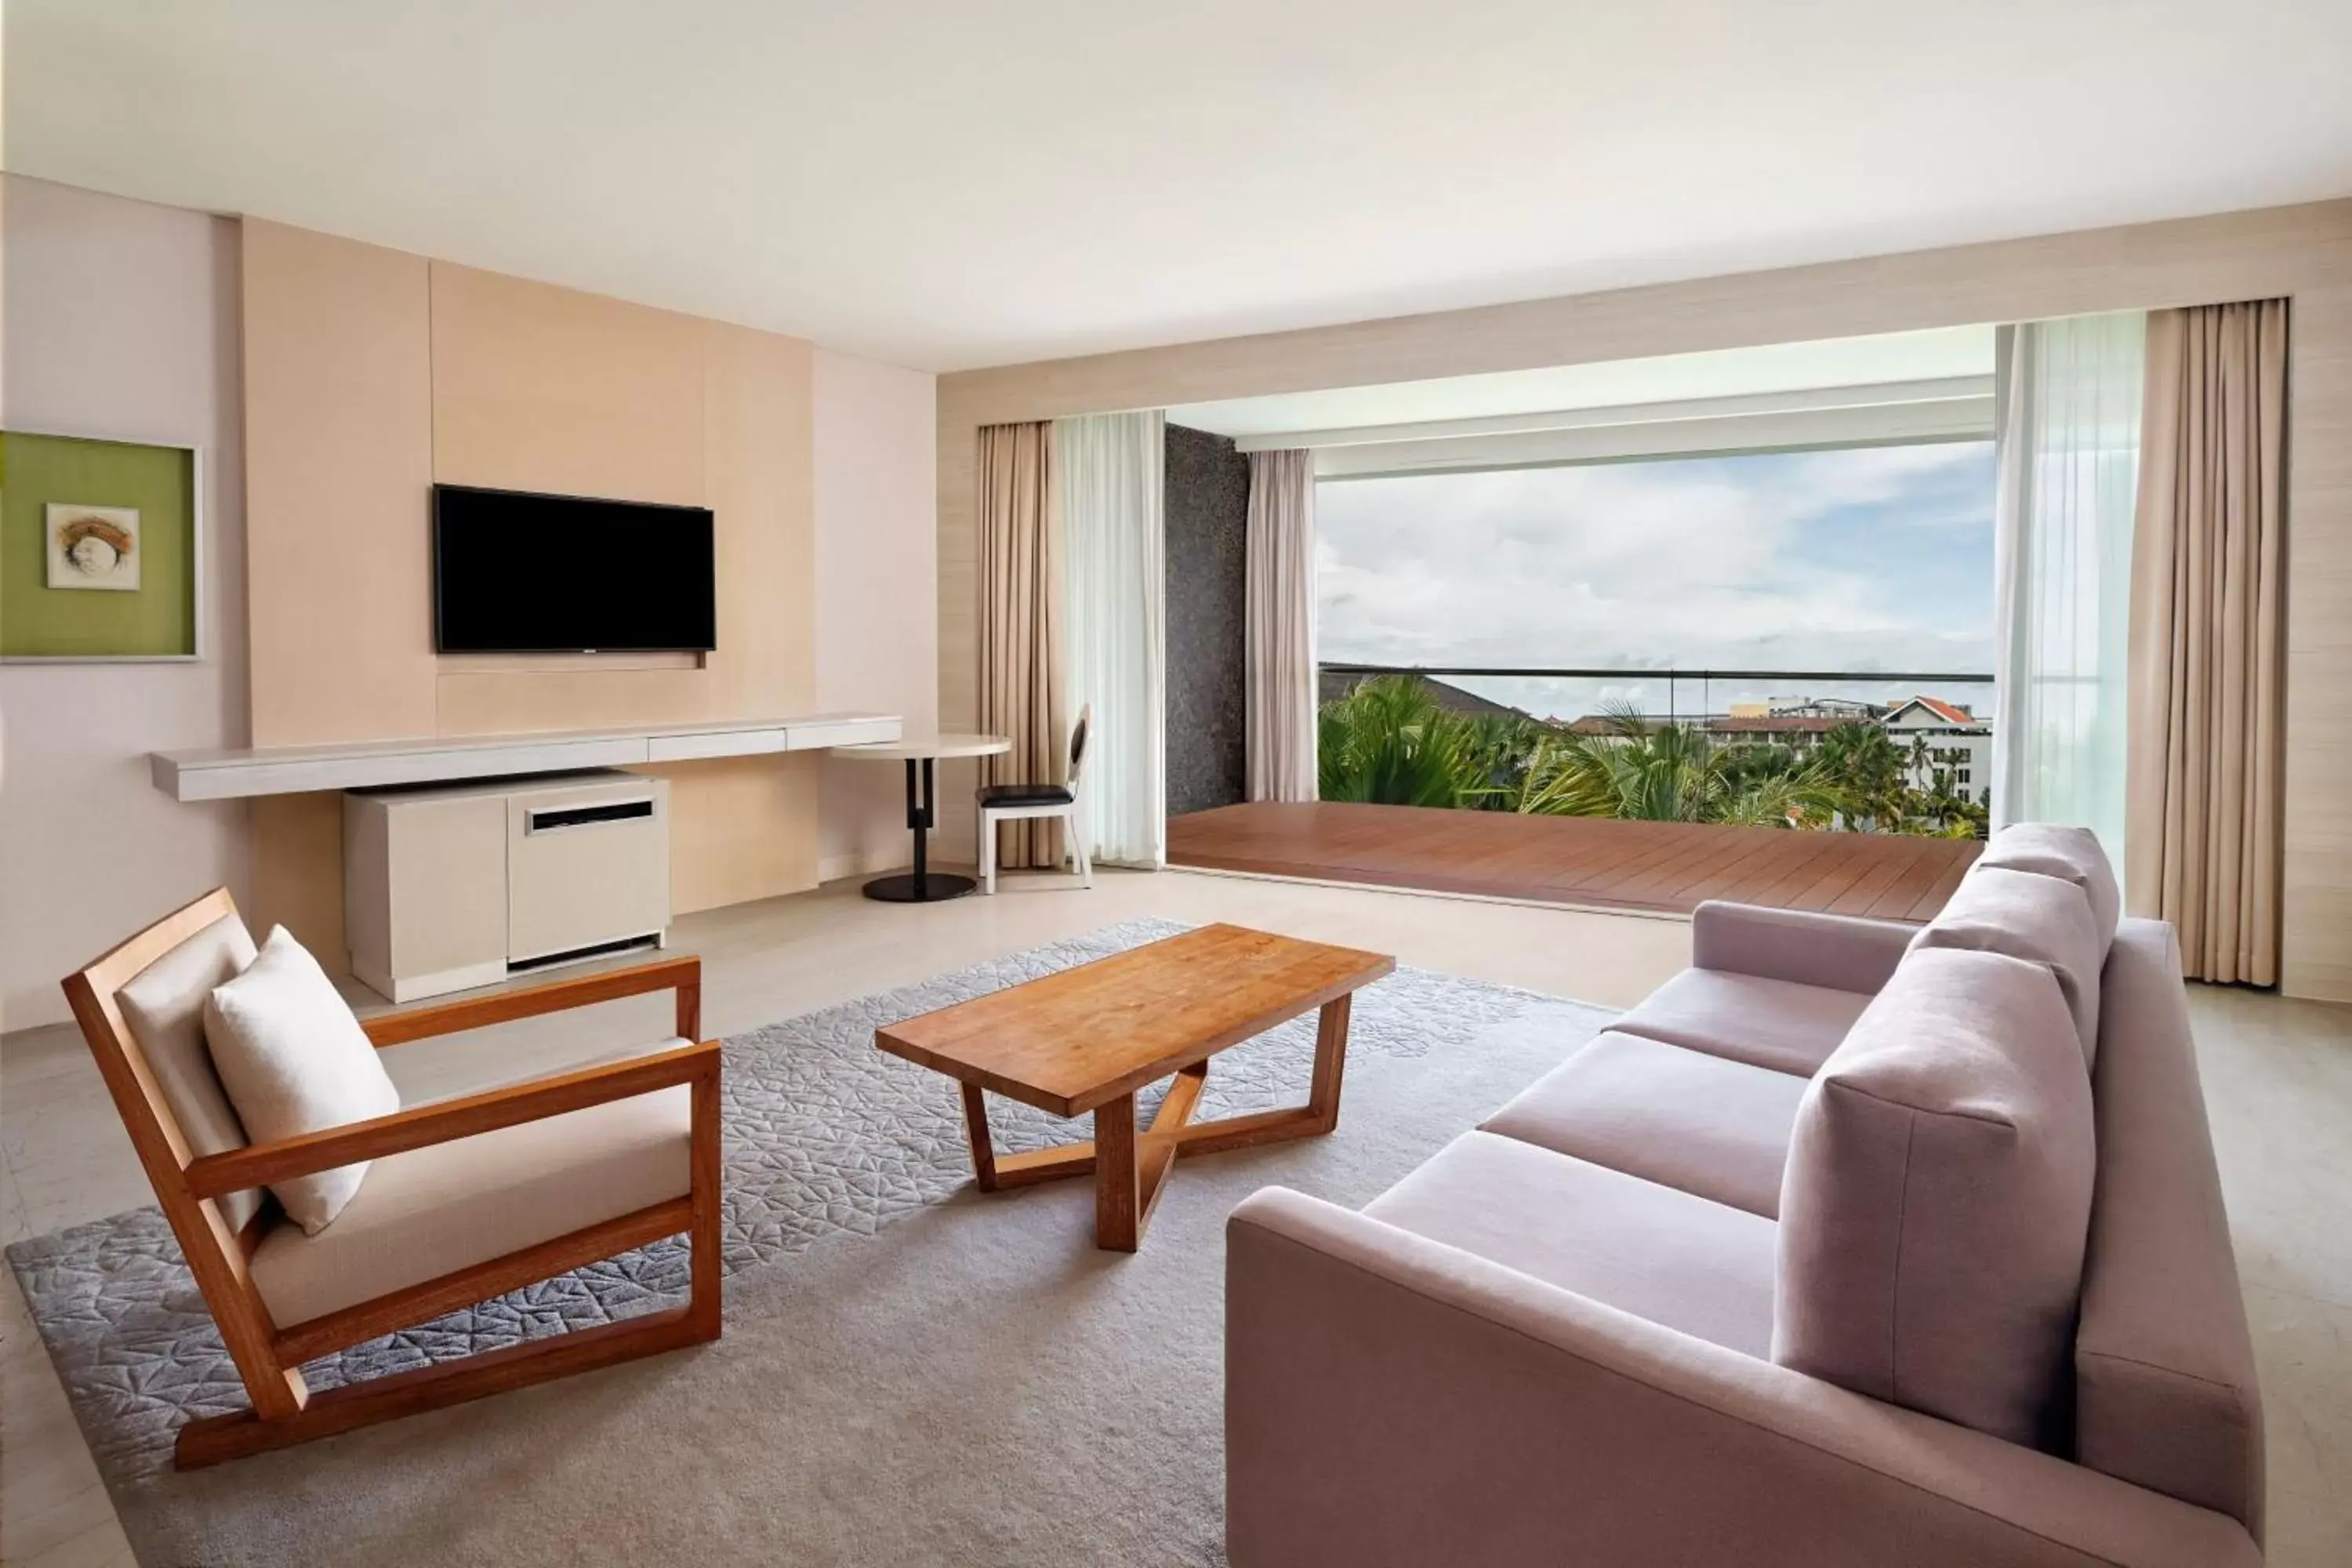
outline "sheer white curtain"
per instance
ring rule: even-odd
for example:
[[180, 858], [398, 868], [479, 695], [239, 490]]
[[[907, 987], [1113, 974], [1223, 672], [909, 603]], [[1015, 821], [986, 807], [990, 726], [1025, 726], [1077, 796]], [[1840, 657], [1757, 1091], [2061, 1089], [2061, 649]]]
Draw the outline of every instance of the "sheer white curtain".
[[2044, 821], [2090, 826], [2118, 866], [2125, 860], [2128, 628], [2146, 328], [2140, 312], [2038, 321], [2000, 329], [1997, 381], [1999, 480], [1996, 517], [1996, 672], [1999, 677], [1992, 811], [1994, 823]]
[[1056, 420], [1055, 444], [1064, 528], [1068, 635], [1067, 707], [1073, 717], [1090, 703], [1093, 727], [1080, 787], [1095, 859], [1157, 868], [1165, 863], [1164, 415], [1152, 411]]

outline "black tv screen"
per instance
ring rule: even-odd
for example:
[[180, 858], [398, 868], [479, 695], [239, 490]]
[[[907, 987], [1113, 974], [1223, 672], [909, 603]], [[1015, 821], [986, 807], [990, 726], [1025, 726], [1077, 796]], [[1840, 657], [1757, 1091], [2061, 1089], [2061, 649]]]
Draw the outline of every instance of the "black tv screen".
[[433, 512], [436, 646], [441, 653], [629, 651], [709, 651], [715, 648], [714, 523], [710, 510], [436, 485]]

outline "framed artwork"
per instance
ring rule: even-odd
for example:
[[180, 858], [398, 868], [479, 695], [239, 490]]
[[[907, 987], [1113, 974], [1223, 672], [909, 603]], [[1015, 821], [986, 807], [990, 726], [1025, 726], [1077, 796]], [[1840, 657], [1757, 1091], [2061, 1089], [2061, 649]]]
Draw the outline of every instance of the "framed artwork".
[[194, 660], [204, 656], [202, 455], [196, 447], [0, 430], [0, 658], [12, 662]]
[[46, 586], [54, 589], [138, 591], [143, 557], [139, 549], [140, 514], [137, 509], [47, 502], [45, 510], [47, 554]]

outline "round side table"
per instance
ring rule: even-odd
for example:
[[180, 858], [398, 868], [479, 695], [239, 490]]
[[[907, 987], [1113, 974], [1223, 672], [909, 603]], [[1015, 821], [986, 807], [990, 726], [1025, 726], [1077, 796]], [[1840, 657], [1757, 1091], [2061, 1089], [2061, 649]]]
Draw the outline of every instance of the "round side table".
[[902, 738], [898, 741], [835, 747], [837, 755], [905, 763], [908, 823], [913, 844], [911, 874], [881, 877], [864, 884], [865, 896], [883, 901], [920, 903], [953, 899], [971, 892], [976, 885], [971, 877], [928, 871], [927, 836], [936, 826], [934, 764], [940, 759], [997, 755], [1011, 751], [1010, 739], [992, 735], [953, 733]]

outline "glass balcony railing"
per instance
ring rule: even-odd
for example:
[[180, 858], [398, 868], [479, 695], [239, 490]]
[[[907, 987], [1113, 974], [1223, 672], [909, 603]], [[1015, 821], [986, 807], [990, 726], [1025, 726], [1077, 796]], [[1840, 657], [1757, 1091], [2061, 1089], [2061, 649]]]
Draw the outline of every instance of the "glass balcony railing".
[[1978, 671], [1691, 668], [1652, 667], [1398, 666], [1329, 660], [1320, 665], [1323, 797], [1577, 815], [1965, 836], [1982, 833], [1990, 793], [1994, 676]]

